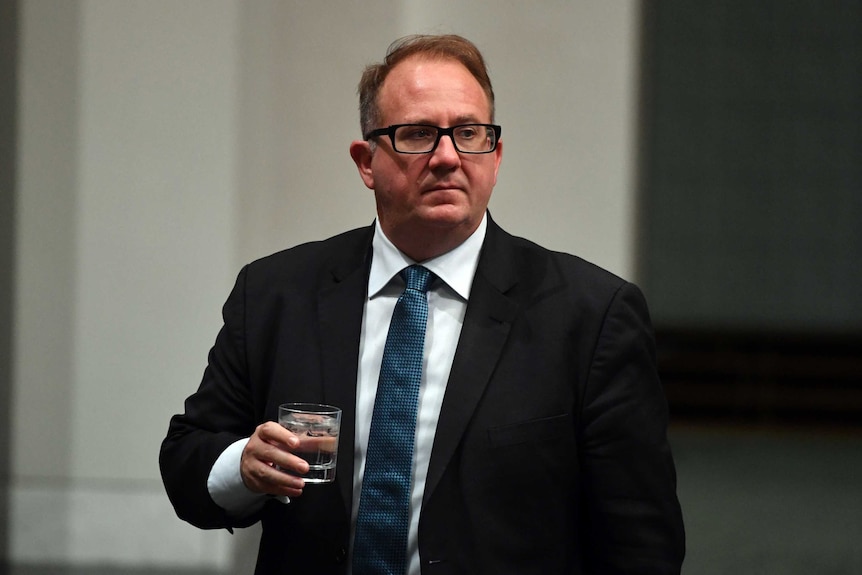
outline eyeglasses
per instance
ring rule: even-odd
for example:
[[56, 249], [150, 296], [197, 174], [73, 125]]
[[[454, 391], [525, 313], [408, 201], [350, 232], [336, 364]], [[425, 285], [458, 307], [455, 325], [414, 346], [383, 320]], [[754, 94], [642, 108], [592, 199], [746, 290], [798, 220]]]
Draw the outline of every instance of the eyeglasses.
[[483, 154], [492, 152], [496, 149], [501, 133], [501, 126], [489, 124], [465, 124], [444, 128], [432, 125], [416, 124], [397, 124], [384, 128], [376, 129], [365, 135], [365, 140], [385, 135], [389, 136], [394, 150], [399, 153], [410, 154], [422, 154], [434, 152], [443, 136], [449, 136], [458, 152], [469, 154]]

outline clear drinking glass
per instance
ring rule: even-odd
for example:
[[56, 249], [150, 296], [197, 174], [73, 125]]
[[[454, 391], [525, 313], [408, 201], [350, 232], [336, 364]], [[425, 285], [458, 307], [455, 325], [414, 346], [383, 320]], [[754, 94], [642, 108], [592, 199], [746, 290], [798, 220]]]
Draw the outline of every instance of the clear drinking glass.
[[310, 403], [287, 403], [279, 406], [278, 420], [281, 425], [298, 436], [300, 444], [292, 452], [309, 463], [309, 472], [302, 476], [307, 484], [330, 483], [335, 479], [339, 435], [342, 410], [334, 406]]

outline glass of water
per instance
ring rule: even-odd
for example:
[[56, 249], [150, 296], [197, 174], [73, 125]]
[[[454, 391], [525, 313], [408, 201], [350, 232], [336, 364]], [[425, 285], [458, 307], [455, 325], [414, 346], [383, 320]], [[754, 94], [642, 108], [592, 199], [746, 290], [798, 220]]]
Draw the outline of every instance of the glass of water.
[[309, 403], [287, 403], [279, 406], [278, 420], [281, 425], [296, 435], [300, 445], [291, 452], [307, 461], [309, 465], [309, 471], [302, 476], [307, 484], [329, 483], [335, 480], [339, 434], [342, 409], [328, 405]]

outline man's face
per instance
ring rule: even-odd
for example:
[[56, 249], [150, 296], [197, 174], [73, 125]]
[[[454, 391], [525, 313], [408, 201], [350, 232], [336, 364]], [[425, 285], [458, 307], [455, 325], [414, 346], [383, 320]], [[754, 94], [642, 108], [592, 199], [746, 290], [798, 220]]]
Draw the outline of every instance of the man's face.
[[[470, 235], [480, 223], [492, 193], [502, 155], [502, 144], [490, 154], [462, 154], [456, 151], [449, 136], [442, 137], [437, 148], [429, 154], [402, 154], [394, 151], [388, 137], [376, 138], [376, 150], [363, 142], [354, 142], [350, 150], [366, 186], [374, 190], [380, 224], [388, 237], [403, 251], [415, 259], [439, 255], [432, 244], [447, 250], [456, 246]], [[447, 127], [467, 123], [491, 123], [488, 99], [477, 81], [463, 65], [453, 60], [431, 60], [412, 56], [390, 71], [378, 95], [382, 128], [394, 124], [417, 123]]]

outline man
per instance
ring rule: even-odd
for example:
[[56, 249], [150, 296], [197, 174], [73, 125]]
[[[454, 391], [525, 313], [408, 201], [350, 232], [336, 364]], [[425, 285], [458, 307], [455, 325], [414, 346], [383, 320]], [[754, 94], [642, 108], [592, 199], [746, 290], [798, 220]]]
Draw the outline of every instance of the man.
[[[244, 267], [223, 310], [224, 320], [200, 387], [186, 402], [185, 413], [173, 418], [159, 458], [166, 489], [180, 517], [202, 528], [229, 528], [263, 522], [256, 573], [377, 573], [363, 562], [366, 522], [360, 501], [373, 501], [363, 489], [378, 403], [385, 401], [381, 363], [392, 313], [404, 284], [397, 273], [417, 262], [432, 273], [427, 299], [427, 317], [409, 486], [409, 522], [402, 554], [407, 573], [679, 574], [684, 552], [683, 524], [675, 490], [675, 471], [666, 438], [667, 407], [656, 372], [653, 341], [645, 302], [635, 286], [573, 256], [552, 252], [502, 231], [486, 212], [504, 149], [494, 124], [494, 96], [480, 52], [469, 42], [457, 36], [419, 36], [394, 43], [382, 64], [367, 68], [359, 87], [363, 140], [351, 143], [350, 153], [366, 186], [374, 191], [377, 209], [376, 225], [284, 251]], [[308, 465], [291, 453], [297, 438], [274, 422], [279, 403], [314, 400], [344, 409], [335, 483], [305, 486], [298, 476]]]

